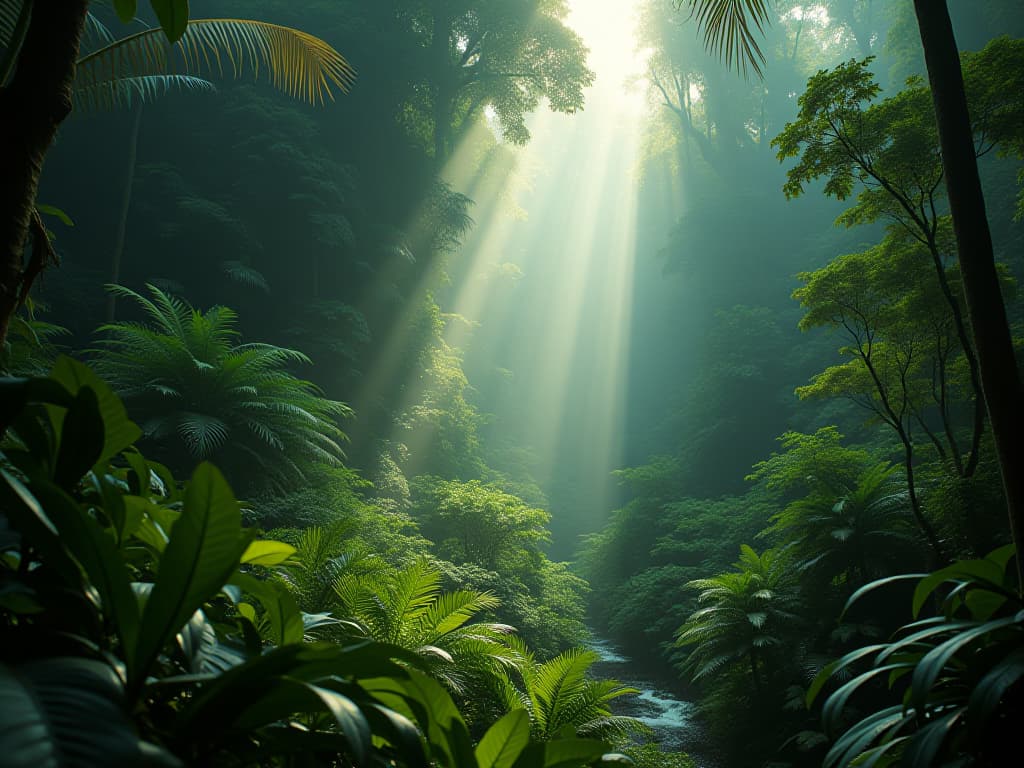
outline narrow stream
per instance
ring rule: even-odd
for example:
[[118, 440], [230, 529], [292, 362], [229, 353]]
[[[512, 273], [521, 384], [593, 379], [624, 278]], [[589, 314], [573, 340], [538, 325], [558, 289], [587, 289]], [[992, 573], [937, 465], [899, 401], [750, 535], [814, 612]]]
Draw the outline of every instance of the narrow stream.
[[717, 763], [712, 754], [700, 724], [695, 718], [695, 706], [693, 702], [681, 699], [658, 683], [633, 660], [625, 656], [609, 641], [595, 637], [589, 646], [600, 655], [600, 660], [592, 669], [596, 675], [615, 679], [640, 690], [639, 695], [617, 699], [614, 708], [616, 714], [635, 717], [653, 730], [650, 740], [660, 744], [663, 752], [687, 752], [699, 768], [717, 768]]

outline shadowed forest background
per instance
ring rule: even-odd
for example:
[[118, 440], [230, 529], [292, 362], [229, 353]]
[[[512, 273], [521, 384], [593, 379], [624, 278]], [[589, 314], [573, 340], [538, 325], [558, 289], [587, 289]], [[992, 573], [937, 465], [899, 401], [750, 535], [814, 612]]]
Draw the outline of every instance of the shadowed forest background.
[[[0, 726], [0, 749], [28, 765], [52, 747], [56, 765], [86, 765], [106, 753], [126, 764], [279, 765], [583, 766], [599, 758], [644, 766], [996, 765], [1024, 705], [1024, 623], [1007, 510], [960, 273], [931, 93], [913, 3], [908, 0], [780, 0], [765, 4], [761, 73], [722, 61], [683, 2], [576, 0], [193, 1], [188, 34], [202, 34], [196, 19], [251, 19], [316, 35], [354, 69], [323, 80], [330, 98], [305, 97], [254, 52], [277, 32], [212, 26], [202, 54], [159, 73], [147, 42], [116, 55], [116, 39], [161, 25], [146, 3], [127, 25], [115, 15], [125, 3], [90, 3], [69, 115], [45, 157], [35, 214], [60, 263], [44, 269], [10, 327], [3, 415], [3, 672], [0, 691], [44, 736], [19, 753]], [[1024, 14], [1018, 0], [949, 0], [999, 277], [1018, 361], [1024, 309], [1016, 284], [1024, 275]], [[206, 498], [221, 498], [227, 566], [169, 586], [191, 551], [216, 561], [207, 533], [182, 533]], [[107, 729], [54, 716], [66, 694], [86, 710], [93, 694], [112, 707]], [[71, 658], [117, 670], [111, 690], [44, 664]], [[175, 588], [187, 595], [160, 635], [146, 636]], [[0, 13], [6, 55], [20, 29], [14, 1]], [[667, 721], [643, 702], [648, 694], [686, 705]], [[67, 458], [74, 447], [105, 433], [90, 459]], [[499, 735], [521, 751], [502, 758]], [[64, 394], [37, 387], [48, 373]], [[300, 747], [299, 731], [322, 740]]]

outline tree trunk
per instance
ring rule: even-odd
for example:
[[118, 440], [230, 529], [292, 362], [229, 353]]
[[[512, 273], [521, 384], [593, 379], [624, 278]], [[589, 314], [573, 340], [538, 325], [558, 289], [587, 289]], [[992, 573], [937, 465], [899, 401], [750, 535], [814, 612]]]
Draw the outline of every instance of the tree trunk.
[[16, 310], [25, 274], [23, 260], [44, 158], [55, 137], [59, 125], [71, 111], [71, 87], [88, 4], [87, 0], [37, 0], [34, 4], [31, 19], [18, 59], [16, 71], [9, 84], [0, 90], [0, 344], [5, 343], [11, 318]]
[[[134, 109], [133, 121], [129, 144], [129, 154], [127, 164], [127, 171], [115, 245], [111, 260], [110, 283], [115, 285], [120, 283], [121, 266], [128, 224], [136, 167], [137, 154], [143, 110], [143, 105], [141, 101]], [[106, 323], [113, 323], [115, 319], [117, 295], [111, 292], [108, 297], [105, 317]]]
[[[1024, 398], [998, 276], [976, 157], [957, 45], [945, 0], [914, 0], [915, 7], [933, 98], [948, 196], [955, 232], [967, 312], [974, 338], [982, 384], [1007, 501], [1011, 535], [1020, 552], [1024, 524]], [[1018, 577], [1022, 576], [1022, 558], [1018, 557]]]

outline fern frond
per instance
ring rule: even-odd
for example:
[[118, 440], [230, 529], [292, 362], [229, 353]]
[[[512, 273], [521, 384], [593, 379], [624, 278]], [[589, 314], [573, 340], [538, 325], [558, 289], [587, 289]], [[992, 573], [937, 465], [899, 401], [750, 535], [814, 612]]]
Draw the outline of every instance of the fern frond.
[[248, 288], [254, 288], [269, 294], [270, 288], [265, 276], [259, 271], [237, 260], [229, 260], [221, 263], [221, 270], [231, 280]]
[[78, 64], [78, 76], [83, 87], [90, 87], [108, 80], [133, 76], [167, 74], [179, 67], [186, 74], [232, 75], [237, 78], [249, 70], [257, 78], [264, 69], [273, 86], [293, 97], [315, 105], [333, 98], [332, 87], [347, 92], [354, 81], [355, 72], [342, 55], [321, 39], [299, 30], [259, 21], [232, 19], [201, 19], [190, 21], [182, 38], [172, 46], [168, 44], [162, 30], [154, 29], [139, 32], [112, 43], [82, 58]]

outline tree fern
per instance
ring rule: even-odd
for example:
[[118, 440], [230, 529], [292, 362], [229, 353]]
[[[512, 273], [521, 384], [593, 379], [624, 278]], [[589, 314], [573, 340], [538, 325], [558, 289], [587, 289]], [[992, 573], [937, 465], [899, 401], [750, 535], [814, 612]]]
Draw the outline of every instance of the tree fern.
[[305, 469], [316, 463], [339, 464], [343, 457], [341, 444], [345, 438], [336, 421], [350, 413], [344, 404], [324, 398], [315, 386], [287, 372], [286, 365], [309, 363], [301, 352], [265, 344], [239, 344], [236, 312], [220, 306], [201, 313], [182, 300], [149, 285], [149, 297], [116, 285], [110, 289], [122, 298], [133, 300], [144, 312], [144, 322], [121, 322], [101, 327], [103, 337], [96, 352], [96, 368], [125, 399], [130, 410], [171, 463], [185, 464], [197, 459], [212, 458], [258, 485], [262, 479], [277, 487], [302, 479]]
[[467, 691], [471, 682], [486, 678], [492, 683], [502, 675], [501, 669], [516, 665], [522, 656], [509, 644], [514, 628], [500, 623], [474, 621], [480, 613], [498, 607], [498, 599], [489, 593], [466, 590], [446, 593], [441, 591], [441, 572], [424, 558], [398, 570], [390, 569], [368, 574], [347, 573], [335, 580], [334, 590], [337, 601], [335, 615], [352, 620], [362, 627], [367, 636], [401, 646], [420, 655], [434, 675], [456, 694]]

